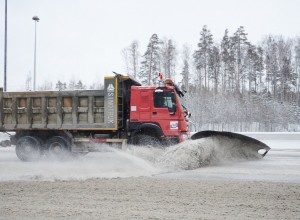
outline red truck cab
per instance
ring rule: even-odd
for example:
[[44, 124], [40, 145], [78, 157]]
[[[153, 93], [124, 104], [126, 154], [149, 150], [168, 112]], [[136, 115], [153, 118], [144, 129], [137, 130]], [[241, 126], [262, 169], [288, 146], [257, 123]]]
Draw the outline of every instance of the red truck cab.
[[144, 144], [156, 145], [152, 142], [158, 142], [158, 144], [164, 144], [169, 145], [181, 142], [188, 137], [188, 125], [185, 113], [180, 103], [179, 97], [174, 86], [166, 85], [162, 87], [148, 86], [131, 86], [130, 109], [130, 119], [129, 123], [132, 134], [131, 134], [134, 144], [146, 145]]

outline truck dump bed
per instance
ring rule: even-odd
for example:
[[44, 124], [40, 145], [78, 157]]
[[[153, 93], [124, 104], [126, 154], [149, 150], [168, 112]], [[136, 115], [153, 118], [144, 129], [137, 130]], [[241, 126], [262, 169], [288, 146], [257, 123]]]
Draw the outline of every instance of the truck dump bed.
[[117, 115], [118, 107], [117, 103], [118, 99], [117, 78], [110, 77], [105, 79], [104, 90], [87, 90], [65, 91], [47, 91], [25, 92], [6, 92], [0, 91], [0, 131], [14, 131], [28, 129], [57, 129], [80, 130], [116, 130], [118, 126], [117, 123]]
[[1, 92], [0, 98], [1, 106], [1, 130], [33, 129], [41, 129], [45, 128], [54, 129], [58, 129], [101, 128], [106, 128], [107, 126], [104, 121], [105, 114], [104, 111], [104, 90], [86, 90], [84, 91], [68, 91], [30, 92], [9, 92], [5, 93]]

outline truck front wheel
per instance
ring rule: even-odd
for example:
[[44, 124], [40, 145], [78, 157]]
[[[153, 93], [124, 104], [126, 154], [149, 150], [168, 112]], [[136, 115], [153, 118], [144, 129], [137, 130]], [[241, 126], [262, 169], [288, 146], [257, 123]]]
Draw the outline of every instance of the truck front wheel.
[[51, 159], [56, 159], [61, 160], [69, 158], [71, 155], [70, 144], [67, 140], [66, 138], [60, 136], [56, 136], [51, 138], [46, 142], [47, 149], [46, 152], [47, 157]]
[[18, 140], [16, 144], [16, 154], [19, 159], [23, 161], [35, 161], [40, 159], [42, 155], [41, 146], [40, 140], [36, 138], [31, 136], [25, 136], [18, 139]]
[[161, 143], [159, 139], [153, 136], [152, 136], [141, 134], [137, 135], [133, 138], [133, 144], [135, 145], [144, 146], [161, 147]]

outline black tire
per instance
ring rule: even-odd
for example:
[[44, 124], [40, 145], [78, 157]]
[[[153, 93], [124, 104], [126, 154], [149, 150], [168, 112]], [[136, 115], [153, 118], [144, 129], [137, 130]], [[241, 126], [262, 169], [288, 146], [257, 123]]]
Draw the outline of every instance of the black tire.
[[41, 144], [41, 142], [37, 138], [30, 136], [25, 136], [18, 139], [18, 140], [16, 144], [16, 149], [15, 147], [16, 154], [19, 159], [23, 161], [36, 161], [40, 159], [42, 155]]
[[71, 157], [71, 145], [69, 141], [65, 138], [61, 136], [56, 136], [51, 138], [46, 141], [46, 156], [51, 159], [55, 159], [62, 160], [67, 159]]
[[160, 147], [162, 147], [160, 140], [157, 138], [156, 137], [147, 135], [139, 134], [140, 135], [136, 135], [133, 139], [133, 143], [134, 145], [143, 146]]

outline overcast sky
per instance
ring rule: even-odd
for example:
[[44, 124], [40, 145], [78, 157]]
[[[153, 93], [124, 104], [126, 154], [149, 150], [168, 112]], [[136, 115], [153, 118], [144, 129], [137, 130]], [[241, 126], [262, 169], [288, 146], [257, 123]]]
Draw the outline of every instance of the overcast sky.
[[[240, 26], [244, 26], [249, 39], [253, 43], [257, 43], [265, 36], [269, 34], [277, 35], [281, 34], [287, 37], [300, 36], [300, 0], [160, 0], [8, 0], [8, 44], [7, 83], [8, 91], [25, 89], [26, 74], [33, 74], [34, 64], [34, 22], [31, 18], [35, 15], [39, 16], [40, 21], [37, 25], [37, 86], [47, 80], [55, 82], [59, 81], [80, 80], [89, 85], [96, 81], [102, 81], [104, 75], [111, 75], [112, 71], [123, 73], [125, 68], [121, 50], [136, 39], [140, 44], [140, 52], [144, 53], [151, 34], [156, 33], [161, 38], [165, 37], [174, 39], [179, 50], [185, 44], [189, 44], [195, 49], [199, 39], [201, 29], [205, 24], [210, 29], [216, 41], [221, 39], [227, 27], [231, 35]], [[3, 87], [4, 41], [4, 0], [0, 0], [1, 13], [0, 26], [1, 33], [0, 40], [0, 86]]]

